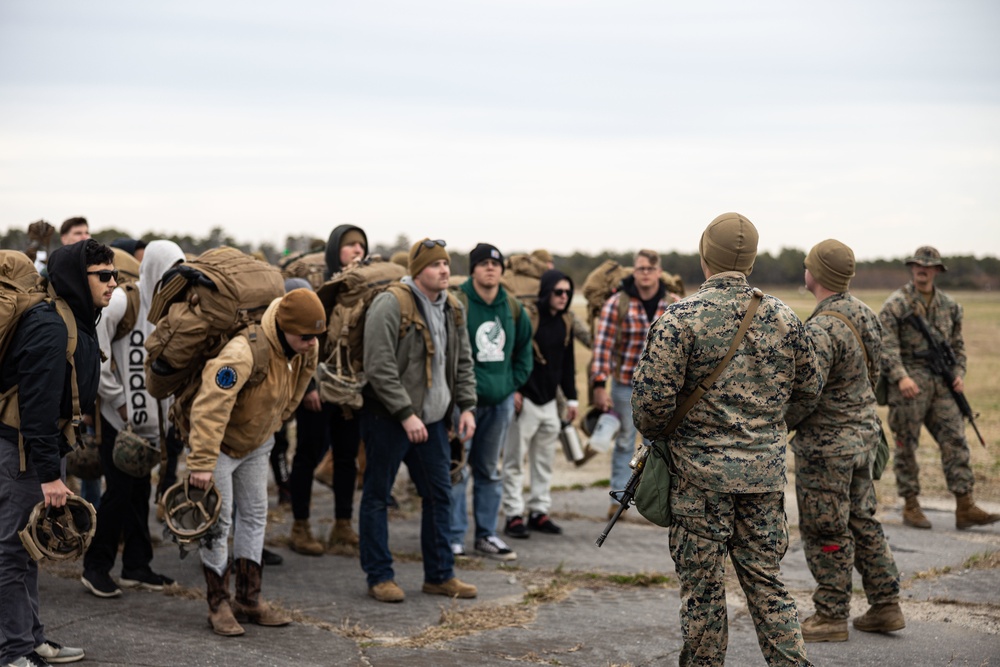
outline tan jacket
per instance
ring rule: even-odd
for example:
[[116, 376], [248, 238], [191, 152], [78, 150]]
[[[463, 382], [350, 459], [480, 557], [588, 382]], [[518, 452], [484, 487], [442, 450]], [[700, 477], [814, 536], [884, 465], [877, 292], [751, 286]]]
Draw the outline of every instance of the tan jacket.
[[208, 361], [202, 373], [202, 382], [191, 408], [190, 454], [187, 460], [188, 470], [195, 472], [210, 472], [214, 470], [220, 450], [238, 459], [261, 446], [292, 414], [300, 402], [317, 365], [318, 352], [315, 347], [310, 353], [287, 359], [278, 338], [276, 323], [276, 311], [280, 299], [274, 299], [265, 313], [261, 324], [270, 347], [270, 358], [267, 375], [261, 383], [253, 386], [245, 386], [253, 365], [252, 352], [249, 341], [243, 336], [236, 337], [227, 344], [217, 357]]

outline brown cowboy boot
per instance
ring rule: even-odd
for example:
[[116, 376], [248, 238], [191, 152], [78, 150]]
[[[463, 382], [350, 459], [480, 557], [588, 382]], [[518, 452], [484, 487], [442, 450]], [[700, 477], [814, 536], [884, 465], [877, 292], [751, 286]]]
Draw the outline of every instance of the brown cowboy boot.
[[337, 545], [357, 546], [359, 543], [359, 535], [353, 530], [350, 519], [336, 519], [327, 541], [327, 548], [331, 548]]
[[956, 494], [957, 503], [956, 514], [956, 527], [959, 529], [965, 529], [977, 526], [988, 525], [1000, 521], [1000, 515], [987, 512], [975, 505], [971, 492], [966, 494]]
[[324, 547], [322, 543], [313, 537], [308, 519], [294, 520], [290, 535], [289, 542], [289, 547], [294, 551], [300, 554], [318, 556], [324, 554]]
[[217, 574], [207, 566], [202, 565], [207, 585], [207, 599], [210, 611], [208, 618], [209, 623], [215, 633], [224, 636], [236, 636], [243, 635], [245, 631], [235, 618], [229, 602], [230, 597], [228, 589], [230, 568], [228, 566], [222, 575]]
[[236, 578], [236, 592], [233, 608], [234, 613], [262, 626], [281, 626], [288, 625], [292, 620], [290, 616], [284, 612], [273, 608], [260, 598], [262, 568], [260, 564], [248, 559], [236, 559], [233, 564]]
[[916, 496], [911, 496], [906, 498], [902, 515], [904, 525], [922, 529], [929, 529], [933, 526], [923, 513]]

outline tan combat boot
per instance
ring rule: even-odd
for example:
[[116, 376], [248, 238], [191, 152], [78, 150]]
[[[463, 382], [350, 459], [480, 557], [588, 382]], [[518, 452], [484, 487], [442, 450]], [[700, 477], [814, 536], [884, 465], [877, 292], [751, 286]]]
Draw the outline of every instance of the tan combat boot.
[[359, 544], [359, 538], [357, 534], [354, 530], [349, 519], [336, 519], [327, 541], [327, 548], [331, 548], [337, 545], [356, 546]]
[[865, 632], [890, 632], [905, 628], [905, 620], [898, 602], [897, 603], [877, 604], [872, 606], [865, 614], [854, 619], [853, 624], [856, 629]]
[[236, 581], [236, 593], [233, 605], [233, 612], [239, 616], [244, 616], [249, 620], [259, 625], [273, 627], [287, 625], [293, 621], [290, 616], [283, 611], [274, 608], [260, 598], [262, 575], [262, 565], [248, 559], [236, 559], [233, 564]]
[[222, 575], [217, 574], [207, 566], [203, 566], [207, 587], [207, 599], [210, 611], [208, 618], [209, 623], [215, 633], [222, 636], [236, 636], [243, 635], [245, 631], [237, 621], [230, 606], [228, 586], [229, 580], [229, 566]]
[[292, 550], [300, 554], [316, 556], [324, 554], [324, 547], [322, 543], [314, 538], [311, 532], [310, 524], [308, 519], [302, 520], [295, 520], [290, 534], [289, 545]]
[[849, 636], [847, 619], [834, 619], [818, 612], [801, 623], [802, 636], [805, 642], [842, 642], [848, 640]]
[[916, 496], [905, 497], [905, 503], [902, 515], [904, 525], [922, 529], [931, 529], [932, 525], [923, 513]]
[[405, 599], [405, 592], [392, 580], [380, 582], [369, 588], [368, 592], [369, 596], [379, 601], [392, 603], [403, 602]]
[[477, 595], [477, 588], [473, 585], [465, 583], [454, 577], [439, 584], [425, 582], [421, 588], [424, 593], [436, 595], [441, 595], [449, 597], [467, 599], [475, 598]]
[[976, 506], [971, 493], [961, 495], [956, 494], [957, 503], [956, 516], [956, 527], [959, 529], [965, 529], [977, 526], [988, 525], [1000, 521], [1000, 515], [987, 512]]

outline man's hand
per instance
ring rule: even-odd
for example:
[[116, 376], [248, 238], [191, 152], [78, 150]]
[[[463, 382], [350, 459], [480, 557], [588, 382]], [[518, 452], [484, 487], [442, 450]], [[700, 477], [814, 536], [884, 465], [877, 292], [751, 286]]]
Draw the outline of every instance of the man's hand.
[[302, 401], [303, 406], [308, 410], [313, 412], [317, 412], [321, 411], [321, 399], [318, 390], [314, 389], [306, 393], [303, 398]]
[[189, 484], [194, 487], [206, 490], [210, 487], [213, 481], [213, 472], [191, 472], [189, 475]]
[[476, 429], [476, 426], [474, 414], [470, 411], [463, 411], [460, 416], [458, 427], [458, 434], [460, 441], [464, 443], [473, 437]]
[[53, 481], [41, 484], [41, 488], [43, 493], [45, 506], [58, 508], [63, 507], [66, 503], [68, 496], [72, 495], [72, 491], [65, 485], [61, 479], [57, 479]]
[[909, 399], [915, 398], [921, 391], [916, 382], [907, 376], [899, 380], [898, 385], [898, 389], [903, 397]]
[[523, 404], [523, 395], [519, 392], [514, 392], [513, 397], [513, 402], [514, 406], [515, 414], [519, 415], [521, 411]]
[[596, 387], [593, 391], [593, 405], [604, 412], [611, 410], [613, 406], [612, 400], [605, 387]]
[[952, 388], [958, 393], [964, 393], [964, 380], [960, 377], [956, 376], [953, 383]]
[[566, 421], [573, 422], [577, 418], [578, 414], [578, 406], [574, 405], [568, 405], [566, 409]]
[[413, 443], [421, 443], [428, 441], [428, 433], [425, 425], [420, 418], [413, 414], [403, 420], [402, 425], [409, 441]]

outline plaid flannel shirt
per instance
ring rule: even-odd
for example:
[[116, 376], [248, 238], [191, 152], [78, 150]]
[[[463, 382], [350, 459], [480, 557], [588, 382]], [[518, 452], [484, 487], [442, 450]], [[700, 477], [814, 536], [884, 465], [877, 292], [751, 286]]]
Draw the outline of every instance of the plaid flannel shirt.
[[[608, 378], [612, 377], [621, 384], [630, 385], [633, 372], [643, 350], [648, 330], [651, 324], [647, 317], [645, 309], [638, 298], [631, 297], [622, 290], [608, 298], [601, 310], [593, 346], [593, 359], [590, 370], [591, 386], [604, 386]], [[623, 322], [619, 322], [619, 298], [629, 298], [629, 304]], [[660, 299], [656, 313], [656, 318], [663, 314], [668, 302], [665, 297]]]

